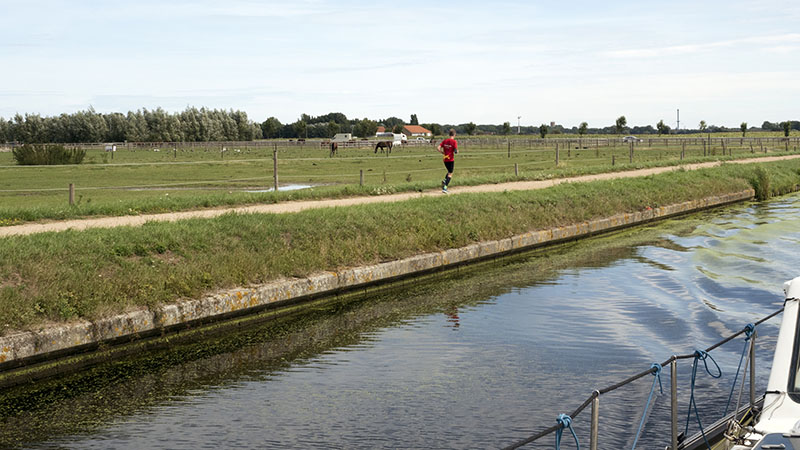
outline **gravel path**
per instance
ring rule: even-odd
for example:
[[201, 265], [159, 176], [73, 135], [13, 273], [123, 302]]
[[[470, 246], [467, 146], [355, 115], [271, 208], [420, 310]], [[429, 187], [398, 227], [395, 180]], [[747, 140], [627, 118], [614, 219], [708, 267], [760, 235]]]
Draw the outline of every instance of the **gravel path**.
[[[317, 208], [403, 201], [408, 199], [444, 195], [437, 189], [432, 191], [401, 193], [389, 195], [320, 200], [301, 201], [227, 208], [197, 210], [169, 213], [81, 219], [42, 223], [33, 223], [4, 227], [0, 227], [0, 236], [25, 235], [43, 232], [62, 231], [69, 229], [80, 230], [91, 228], [107, 228], [119, 226], [138, 226], [151, 221], [175, 221], [188, 218], [211, 218], [232, 212], [241, 213], [291, 213], [313, 208]], [[645, 169], [539, 181], [525, 181], [473, 186], [455, 186], [449, 189], [450, 195], [471, 192], [495, 192], [540, 189], [568, 182], [581, 182], [645, 176], [682, 169], [689, 170], [719, 166], [720, 161], [687, 165]], [[731, 161], [727, 163], [743, 164], [757, 162], [769, 162], [790, 159], [800, 158], [799, 154], [786, 156], [768, 157]]]

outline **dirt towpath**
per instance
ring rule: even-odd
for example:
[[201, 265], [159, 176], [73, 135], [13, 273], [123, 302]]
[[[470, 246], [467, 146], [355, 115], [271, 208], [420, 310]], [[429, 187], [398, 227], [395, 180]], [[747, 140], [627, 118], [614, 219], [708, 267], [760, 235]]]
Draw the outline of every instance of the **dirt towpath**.
[[[91, 228], [107, 228], [119, 226], [138, 226], [151, 221], [175, 221], [188, 218], [212, 218], [228, 213], [287, 213], [298, 212], [306, 209], [402, 201], [415, 198], [443, 195], [439, 189], [422, 192], [412, 192], [378, 196], [357, 197], [338, 199], [301, 201], [225, 208], [197, 210], [169, 213], [81, 219], [0, 227], [0, 237], [18, 235], [24, 235], [50, 231], [79, 230]], [[473, 186], [457, 186], [449, 189], [450, 195], [463, 193], [494, 192], [541, 189], [564, 183], [639, 177], [682, 169], [691, 170], [720, 166], [720, 161], [686, 165], [645, 169], [539, 181], [525, 181]], [[800, 154], [729, 161], [728, 163], [742, 164], [758, 162], [769, 162], [790, 159], [800, 158]]]

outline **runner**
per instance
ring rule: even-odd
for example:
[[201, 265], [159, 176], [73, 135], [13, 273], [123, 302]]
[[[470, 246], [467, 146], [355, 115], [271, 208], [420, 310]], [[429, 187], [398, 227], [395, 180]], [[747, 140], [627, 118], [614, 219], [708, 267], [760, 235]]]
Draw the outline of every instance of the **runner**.
[[449, 129], [449, 137], [441, 142], [437, 148], [438, 151], [443, 154], [443, 161], [447, 171], [446, 177], [442, 180], [442, 192], [446, 194], [448, 192], [447, 187], [452, 179], [454, 167], [454, 155], [458, 153], [458, 145], [455, 139], [456, 133], [454, 129]]

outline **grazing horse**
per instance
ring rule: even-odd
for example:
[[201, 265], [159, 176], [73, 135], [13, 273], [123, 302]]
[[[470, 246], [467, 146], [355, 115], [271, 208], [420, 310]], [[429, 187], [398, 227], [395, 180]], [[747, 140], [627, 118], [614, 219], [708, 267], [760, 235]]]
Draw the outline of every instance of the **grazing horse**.
[[338, 143], [334, 142], [331, 142], [330, 145], [330, 153], [329, 157], [332, 157], [337, 153], [338, 149]]
[[381, 141], [376, 144], [374, 153], [378, 154], [377, 153], [378, 149], [381, 149], [382, 154], [383, 153], [385, 148], [387, 155], [392, 152], [391, 151], [393, 146], [393, 142], [389, 141]]

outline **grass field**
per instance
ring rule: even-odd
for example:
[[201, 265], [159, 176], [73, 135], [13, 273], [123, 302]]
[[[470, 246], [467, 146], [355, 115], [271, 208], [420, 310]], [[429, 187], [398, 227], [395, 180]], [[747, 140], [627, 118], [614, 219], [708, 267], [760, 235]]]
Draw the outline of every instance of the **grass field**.
[[[381, 194], [435, 188], [445, 173], [440, 158], [433, 145], [404, 146], [387, 155], [365, 148], [343, 148], [333, 159], [319, 141], [300, 145], [265, 141], [252, 143], [229, 143], [224, 148], [185, 144], [181, 147], [159, 146], [121, 148], [113, 155], [98, 147], [88, 148], [85, 163], [75, 166], [17, 166], [9, 152], [0, 152], [0, 226], [44, 219], [58, 219], [98, 215], [121, 215], [182, 210], [217, 206], [275, 202], [288, 200]], [[461, 150], [457, 158], [454, 184], [469, 185], [516, 180], [543, 179], [691, 162], [731, 159], [798, 152], [797, 140], [782, 143], [778, 140], [762, 142], [729, 138], [724, 148], [716, 134], [710, 145], [702, 135], [680, 139], [673, 137], [645, 137], [645, 142], [634, 144], [632, 160], [629, 145], [621, 143], [618, 136], [590, 136], [579, 143], [575, 135], [561, 135], [543, 140], [528, 136], [508, 139], [497, 137], [460, 137]], [[273, 187], [273, 150], [277, 150], [279, 182], [281, 186], [304, 185], [313, 188], [293, 191], [266, 192]], [[75, 205], [68, 205], [68, 185], [75, 184]], [[767, 138], [779, 137], [777, 133], [771, 133]]]

